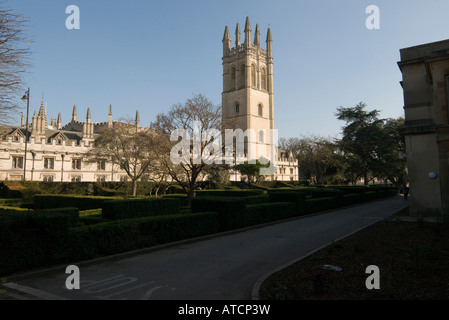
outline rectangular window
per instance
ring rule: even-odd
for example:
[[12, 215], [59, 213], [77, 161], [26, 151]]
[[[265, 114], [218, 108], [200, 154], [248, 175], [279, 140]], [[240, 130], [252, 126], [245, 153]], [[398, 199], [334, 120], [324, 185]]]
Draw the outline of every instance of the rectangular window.
[[293, 168], [290, 168], [290, 174], [293, 174], [294, 172]]
[[106, 177], [104, 176], [97, 176], [97, 182], [106, 182]]
[[100, 160], [98, 161], [97, 162], [97, 170], [104, 171], [106, 170], [106, 161], [104, 160]]
[[120, 177], [120, 182], [127, 182], [128, 180], [128, 176], [123, 176], [125, 175], [121, 176]]
[[43, 179], [44, 182], [52, 182], [54, 181], [54, 177], [52, 176], [44, 176]]
[[72, 176], [71, 178], [71, 182], [81, 182], [81, 176]]
[[47, 169], [54, 169], [54, 165], [55, 159], [53, 158], [44, 158], [44, 168]]
[[72, 169], [75, 170], [81, 170], [81, 159], [72, 159]]
[[12, 157], [12, 168], [17, 169], [23, 169], [23, 157]]

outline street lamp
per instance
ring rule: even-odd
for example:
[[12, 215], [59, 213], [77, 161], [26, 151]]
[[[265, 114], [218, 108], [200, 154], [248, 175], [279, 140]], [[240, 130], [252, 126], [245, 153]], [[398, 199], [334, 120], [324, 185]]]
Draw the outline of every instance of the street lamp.
[[25, 145], [24, 166], [24, 170], [23, 181], [27, 180], [26, 179], [26, 167], [27, 153], [28, 135], [28, 127], [29, 109], [30, 92], [30, 88], [27, 89], [29, 90], [27, 90], [22, 98], [22, 100], [27, 102], [27, 106], [26, 123]]

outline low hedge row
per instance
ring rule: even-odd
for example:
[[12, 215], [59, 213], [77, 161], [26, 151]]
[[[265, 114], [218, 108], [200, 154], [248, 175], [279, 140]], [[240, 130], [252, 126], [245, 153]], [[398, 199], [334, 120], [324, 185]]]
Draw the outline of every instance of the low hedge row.
[[66, 208], [56, 210], [44, 210], [36, 212], [23, 211], [15, 210], [17, 211], [2, 212], [0, 215], [0, 258], [0, 275], [4, 275], [30, 268], [43, 266], [52, 261], [59, 256], [65, 254], [60, 250], [59, 243], [67, 241], [67, 235], [71, 227], [78, 226], [78, 208]]
[[295, 210], [298, 215], [305, 213], [305, 205], [306, 197], [304, 193], [300, 192], [291, 191], [275, 192], [269, 191], [270, 202], [274, 203], [279, 202], [291, 202], [295, 204]]
[[225, 231], [240, 228], [243, 224], [243, 213], [245, 210], [245, 203], [244, 198], [231, 197], [227, 198], [227, 197], [218, 196], [216, 197], [197, 197], [192, 200], [192, 213], [205, 212], [218, 212], [217, 218], [219, 226], [219, 231]]
[[163, 198], [172, 198], [179, 199], [180, 201], [180, 205], [183, 206], [188, 206], [188, 198], [186, 194], [166, 194], [168, 195], [164, 195]]
[[264, 190], [254, 189], [243, 189], [241, 190], [204, 190], [196, 191], [196, 197], [240, 197], [259, 196], [264, 194]]
[[179, 214], [180, 208], [180, 200], [176, 198], [146, 198], [142, 199], [127, 199], [106, 201], [102, 203], [102, 215], [103, 219], [116, 220], [137, 218], [150, 216], [171, 215]]
[[313, 213], [326, 210], [332, 209], [337, 207], [337, 199], [334, 197], [324, 197], [326, 198], [307, 199], [305, 202], [305, 211], [308, 213]]
[[41, 194], [33, 196], [33, 204], [35, 209], [51, 208], [74, 207], [78, 208], [80, 210], [87, 210], [101, 208], [103, 203], [106, 201], [117, 199], [116, 197], [87, 196], [73, 195], [46, 195]]
[[46, 222], [30, 215], [21, 215], [26, 217], [25, 221], [12, 220], [8, 223], [0, 224], [0, 256], [9, 258], [0, 260], [0, 276], [8, 275], [14, 272], [61, 263], [68, 263], [137, 249], [146, 247], [214, 233], [219, 231], [215, 212], [186, 215], [177, 215], [150, 217], [109, 222], [73, 228], [50, 228], [51, 221], [61, 216], [46, 217]]
[[243, 227], [251, 226], [288, 218], [293, 217], [298, 215], [295, 203], [289, 202], [277, 202], [273, 203], [268, 203], [252, 205], [247, 205], [243, 215]]

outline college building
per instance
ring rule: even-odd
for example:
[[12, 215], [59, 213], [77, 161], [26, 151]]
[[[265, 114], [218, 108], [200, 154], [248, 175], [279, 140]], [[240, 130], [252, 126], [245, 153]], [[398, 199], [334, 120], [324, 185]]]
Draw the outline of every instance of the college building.
[[[0, 180], [54, 181], [71, 182], [85, 181], [90, 182], [124, 181], [128, 179], [126, 173], [116, 165], [103, 161], [93, 163], [84, 157], [103, 128], [110, 128], [121, 123], [112, 120], [112, 107], [109, 105], [108, 121], [99, 123], [92, 122], [89, 108], [84, 121], [79, 121], [76, 106], [73, 109], [71, 121], [63, 126], [61, 122], [61, 114], [56, 118], [48, 121], [43, 100], [37, 113], [36, 110], [27, 129], [23, 113], [20, 126], [0, 126]], [[265, 180], [298, 181], [298, 162], [293, 155], [277, 148], [277, 136], [273, 134], [275, 130], [274, 121], [273, 65], [271, 32], [268, 27], [265, 50], [260, 46], [260, 28], [256, 25], [254, 41], [251, 41], [251, 27], [247, 17], [244, 32], [244, 41], [241, 42], [240, 28], [237, 23], [235, 45], [231, 47], [231, 40], [228, 28], [226, 26], [223, 41], [223, 73], [222, 118], [225, 122], [232, 119], [233, 126], [225, 129], [240, 129], [246, 132], [250, 131], [256, 133], [245, 137], [244, 156], [245, 160], [256, 160], [260, 154], [274, 164], [275, 170]], [[243, 177], [237, 172], [230, 171], [230, 181], [240, 181]], [[137, 111], [135, 124], [141, 129], [139, 115]]]
[[404, 97], [405, 123], [402, 133], [405, 138], [411, 201], [411, 213], [416, 216], [426, 216], [447, 217], [449, 213], [449, 40], [445, 40], [402, 49], [400, 51], [401, 60], [398, 64], [403, 76], [402, 84]]

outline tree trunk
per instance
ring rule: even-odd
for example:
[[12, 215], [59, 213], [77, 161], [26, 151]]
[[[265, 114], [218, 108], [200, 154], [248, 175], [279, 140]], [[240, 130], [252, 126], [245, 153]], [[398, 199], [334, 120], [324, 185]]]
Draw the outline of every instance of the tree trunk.
[[133, 180], [133, 188], [132, 195], [135, 197], [137, 194], [137, 180]]

